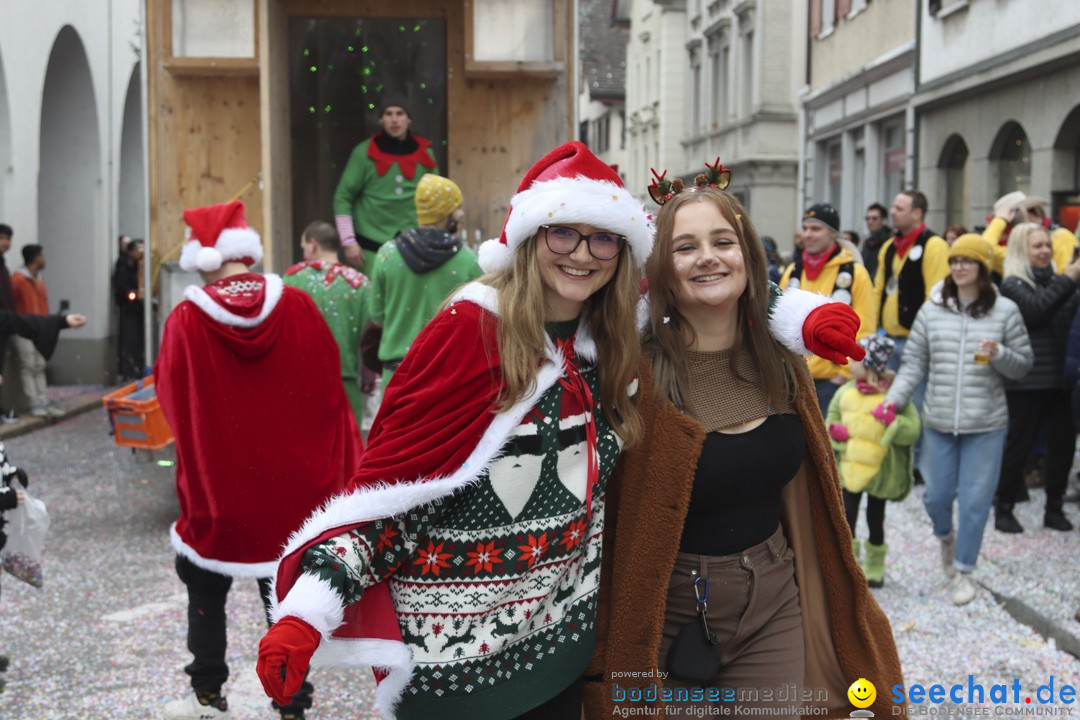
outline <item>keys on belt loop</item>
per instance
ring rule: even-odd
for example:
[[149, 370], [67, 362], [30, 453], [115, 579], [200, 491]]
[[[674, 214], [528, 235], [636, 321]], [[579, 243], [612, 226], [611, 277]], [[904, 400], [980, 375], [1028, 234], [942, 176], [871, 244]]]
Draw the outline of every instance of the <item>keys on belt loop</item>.
[[706, 642], [712, 645], [717, 644], [717, 639], [715, 634], [709, 627], [707, 622], [708, 596], [708, 590], [709, 582], [707, 578], [701, 577], [696, 570], [692, 570], [691, 573], [694, 592], [696, 603], [696, 609], [700, 617]]

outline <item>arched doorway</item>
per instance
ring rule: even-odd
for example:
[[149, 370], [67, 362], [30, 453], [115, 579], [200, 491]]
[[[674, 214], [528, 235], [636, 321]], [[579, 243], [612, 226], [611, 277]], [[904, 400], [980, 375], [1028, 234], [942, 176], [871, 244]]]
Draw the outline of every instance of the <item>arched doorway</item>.
[[[72, 26], [64, 26], [57, 35], [48, 62], [42, 94], [38, 186], [38, 237], [33, 240], [44, 246], [48, 265], [46, 272], [52, 310], [67, 299], [72, 309], [88, 314], [91, 323], [75, 338], [71, 338], [59, 348], [50, 370], [61, 382], [100, 379], [104, 358], [90, 357], [88, 341], [101, 341], [107, 333], [108, 310], [109, 254], [103, 251], [104, 188], [101, 173], [100, 130], [94, 89], [84, 44]], [[66, 358], [65, 347], [82, 346], [79, 359]]]
[[966, 143], [959, 134], [953, 134], [945, 141], [938, 163], [941, 185], [944, 189], [946, 225], [965, 225], [970, 206], [970, 154]]
[[1054, 141], [1052, 159], [1052, 196], [1053, 212], [1055, 220], [1075, 232], [1080, 224], [1080, 104], [1072, 109], [1064, 121]]
[[991, 172], [997, 175], [997, 197], [1016, 190], [1029, 194], [1031, 187], [1031, 149], [1027, 134], [1019, 123], [1010, 120], [999, 131], [991, 147], [989, 155], [991, 162]]
[[128, 83], [123, 113], [119, 162], [120, 166], [117, 204], [118, 208], [118, 233], [135, 238], [144, 238], [146, 234], [145, 227], [146, 204], [143, 144], [142, 102], [140, 72], [140, 64], [136, 63]]

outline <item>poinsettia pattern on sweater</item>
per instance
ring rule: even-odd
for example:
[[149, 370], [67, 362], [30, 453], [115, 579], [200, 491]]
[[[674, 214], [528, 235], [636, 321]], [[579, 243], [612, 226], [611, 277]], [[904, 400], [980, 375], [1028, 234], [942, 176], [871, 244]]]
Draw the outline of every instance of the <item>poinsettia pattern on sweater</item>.
[[[403, 638], [412, 652], [416, 667], [397, 716], [410, 717], [438, 698], [440, 718], [457, 716], [446, 700], [457, 696], [495, 707], [542, 676], [580, 674], [592, 653], [606, 487], [621, 445], [599, 408], [595, 408], [601, 478], [592, 493], [592, 513], [586, 511], [587, 448], [585, 414], [576, 396], [556, 382], [515, 429], [505, 451], [479, 480], [457, 493], [394, 518], [367, 523], [307, 551], [304, 570], [330, 582], [349, 603], [356, 602], [373, 579], [388, 578]], [[582, 364], [582, 374], [594, 397], [600, 397], [596, 369]], [[483, 715], [482, 708], [471, 702], [472, 717]]]

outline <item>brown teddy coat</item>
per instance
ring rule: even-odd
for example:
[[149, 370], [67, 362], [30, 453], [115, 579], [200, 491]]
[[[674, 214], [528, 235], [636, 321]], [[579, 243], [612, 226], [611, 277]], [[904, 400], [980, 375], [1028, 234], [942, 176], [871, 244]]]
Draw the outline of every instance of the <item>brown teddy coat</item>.
[[[612, 718], [611, 672], [620, 672], [618, 683], [624, 688], [662, 684], [653, 676], [634, 678], [621, 673], [636, 672], [655, 674], [664, 623], [668, 581], [673, 571], [699, 458], [706, 435], [704, 428], [665, 399], [655, 396], [650, 372], [643, 362], [638, 406], [647, 429], [643, 441], [622, 454], [607, 492], [608, 504], [597, 623], [597, 647], [585, 677], [585, 717], [589, 720]], [[904, 681], [889, 621], [870, 593], [852, 551], [851, 534], [844, 513], [836, 465], [809, 374], [802, 367], [796, 406], [806, 437], [806, 454], [801, 469], [783, 491], [782, 525], [795, 557], [795, 574], [800, 593], [806, 654], [805, 688], [827, 688], [829, 717], [848, 717], [853, 708], [847, 698], [847, 688], [860, 677], [875, 684], [878, 696], [870, 709], [880, 718], [892, 714], [889, 688]]]

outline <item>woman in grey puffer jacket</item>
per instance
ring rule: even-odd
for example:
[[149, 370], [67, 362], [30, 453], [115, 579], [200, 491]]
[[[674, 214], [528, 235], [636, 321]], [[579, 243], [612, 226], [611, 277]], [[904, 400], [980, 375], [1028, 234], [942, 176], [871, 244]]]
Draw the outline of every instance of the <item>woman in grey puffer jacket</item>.
[[1076, 444], [1076, 430], [1072, 418], [1070, 393], [1065, 390], [1063, 367], [1069, 328], [1080, 301], [1077, 282], [1080, 278], [1080, 261], [1075, 260], [1058, 275], [1052, 265], [1053, 250], [1049, 233], [1041, 224], [1024, 223], [1014, 227], [1009, 237], [1001, 293], [1018, 305], [1029, 333], [1035, 356], [1033, 370], [1020, 380], [1006, 383], [1010, 423], [996, 496], [995, 527], [1000, 532], [1018, 533], [1024, 530], [1013, 514], [1013, 508], [1024, 488], [1024, 468], [1042, 424], [1047, 428], [1047, 450], [1045, 466], [1046, 501], [1043, 526], [1062, 531], [1072, 530], [1073, 526], [1063, 513], [1062, 504]]
[[[999, 473], [1008, 424], [1003, 378], [1020, 378], [1030, 370], [1034, 358], [1023, 319], [1015, 303], [997, 295], [990, 278], [992, 248], [978, 235], [968, 234], [956, 239], [949, 253], [950, 275], [932, 290], [930, 300], [924, 303], [915, 318], [898, 374], [883, 403], [883, 410], [906, 404], [921, 381], [929, 376], [922, 416], [924, 442], [920, 469], [927, 483], [923, 498], [936, 537], [940, 540], [945, 575], [953, 578], [953, 602], [959, 606], [973, 600], [976, 590], [970, 576], [976, 564]], [[953, 534], [953, 503], [958, 500], [957, 534]]]

